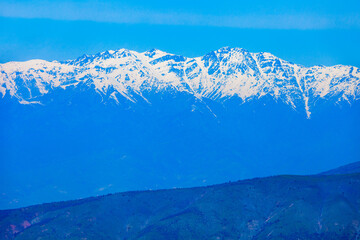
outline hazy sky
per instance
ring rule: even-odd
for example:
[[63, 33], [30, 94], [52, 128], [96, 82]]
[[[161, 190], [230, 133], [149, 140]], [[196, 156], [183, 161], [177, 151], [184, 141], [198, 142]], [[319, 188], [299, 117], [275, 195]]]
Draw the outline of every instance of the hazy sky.
[[261, 0], [253, 1], [231, 1], [227, 0], [217, 1], [197, 1], [191, 0], [175, 1], [60, 1], [0, 1], [0, 62], [38, 58], [50, 60], [61, 60], [74, 58], [85, 53], [95, 53], [103, 50], [125, 48], [140, 51], [155, 48], [188, 56], [199, 56], [223, 46], [242, 47], [254, 52], [267, 51], [285, 59], [305, 65], [324, 64], [324, 65], [345, 64], [360, 66], [360, 10], [360, 1], [311, 1], [307, 0], [297, 1], [280, 0], [276, 1]]

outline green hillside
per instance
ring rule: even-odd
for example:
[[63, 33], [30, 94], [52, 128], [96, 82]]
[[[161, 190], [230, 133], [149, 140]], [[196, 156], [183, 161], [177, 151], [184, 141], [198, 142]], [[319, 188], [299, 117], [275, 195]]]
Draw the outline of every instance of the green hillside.
[[241, 181], [206, 187], [152, 191], [132, 192], [121, 193], [72, 201], [38, 205], [20, 209], [0, 211], [0, 239], [157, 239], [316, 239], [357, 239], [360, 235], [360, 173], [345, 175], [291, 176], [279, 176]]

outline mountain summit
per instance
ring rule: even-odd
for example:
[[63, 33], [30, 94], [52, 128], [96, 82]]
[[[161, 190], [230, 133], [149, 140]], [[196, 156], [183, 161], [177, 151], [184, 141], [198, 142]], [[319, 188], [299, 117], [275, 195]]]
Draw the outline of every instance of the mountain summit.
[[222, 102], [234, 98], [238, 98], [245, 102], [269, 96], [277, 101], [279, 100], [298, 110], [305, 111], [309, 119], [311, 110], [319, 99], [331, 100], [335, 102], [345, 101], [350, 102], [359, 98], [360, 94], [360, 71], [357, 67], [338, 65], [329, 67], [321, 66], [306, 67], [286, 61], [266, 52], [253, 53], [241, 48], [224, 47], [200, 57], [190, 58], [168, 53], [155, 49], [141, 53], [124, 49], [114, 51], [110, 50], [93, 55], [84, 55], [74, 60], [60, 62], [56, 61], [32, 60], [24, 62], [10, 62], [0, 65], [0, 91], [3, 96], [8, 94], [24, 104], [33, 103], [44, 103], [43, 96], [59, 88], [64, 89], [81, 86], [94, 90], [102, 96], [103, 100], [119, 103], [125, 99], [132, 102], [137, 102], [140, 98], [151, 104], [151, 99], [147, 99], [144, 93], [151, 92], [157, 93], [166, 91], [190, 94], [200, 100], [204, 98]]

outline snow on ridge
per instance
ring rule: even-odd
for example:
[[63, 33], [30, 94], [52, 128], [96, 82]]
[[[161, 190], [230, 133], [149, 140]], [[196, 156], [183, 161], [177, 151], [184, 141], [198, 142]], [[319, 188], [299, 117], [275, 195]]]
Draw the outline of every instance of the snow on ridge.
[[199, 98], [208, 98], [216, 100], [224, 100], [236, 96], [245, 101], [262, 97], [268, 95], [281, 100], [295, 108], [299, 107], [304, 108], [310, 118], [310, 104], [317, 98], [328, 98], [336, 96], [341, 100], [349, 101], [358, 99], [360, 94], [360, 71], [357, 67], [339, 65], [328, 67], [320, 66], [306, 67], [288, 62], [266, 52], [251, 53], [241, 48], [224, 47], [200, 57], [190, 58], [168, 53], [155, 49], [140, 53], [125, 49], [111, 50], [92, 55], [84, 55], [76, 59], [62, 62], [39, 60], [32, 60], [24, 62], [10, 62], [0, 65], [0, 91], [3, 96], [7, 93], [18, 98], [20, 102], [31, 102], [34, 98], [44, 95], [53, 88], [75, 86], [80, 82], [84, 82], [94, 85], [97, 91], [105, 94], [108, 89], [113, 88], [115, 93], [111, 95], [114, 100], [118, 102], [117, 93], [131, 101], [135, 101], [133, 93], [142, 96], [141, 92], [147, 90], [164, 91], [170, 87], [179, 91], [185, 91]]

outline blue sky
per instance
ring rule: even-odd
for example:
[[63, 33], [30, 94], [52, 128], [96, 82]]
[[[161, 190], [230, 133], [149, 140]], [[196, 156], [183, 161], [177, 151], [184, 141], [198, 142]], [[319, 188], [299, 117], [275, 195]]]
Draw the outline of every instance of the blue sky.
[[94, 53], [110, 49], [126, 48], [138, 51], [143, 51], [154, 48], [191, 57], [201, 55], [224, 46], [242, 47], [254, 52], [267, 51], [287, 60], [308, 66], [318, 64], [328, 65], [341, 64], [360, 66], [360, 12], [360, 1], [286, 1], [282, 0], [272, 1], [259, 0], [251, 1], [201, 1], [175, 1], [63, 1], [53, 0], [51, 1], [0, 1], [0, 62], [24, 60], [35, 58], [51, 60], [62, 60], [74, 58], [85, 53]]

